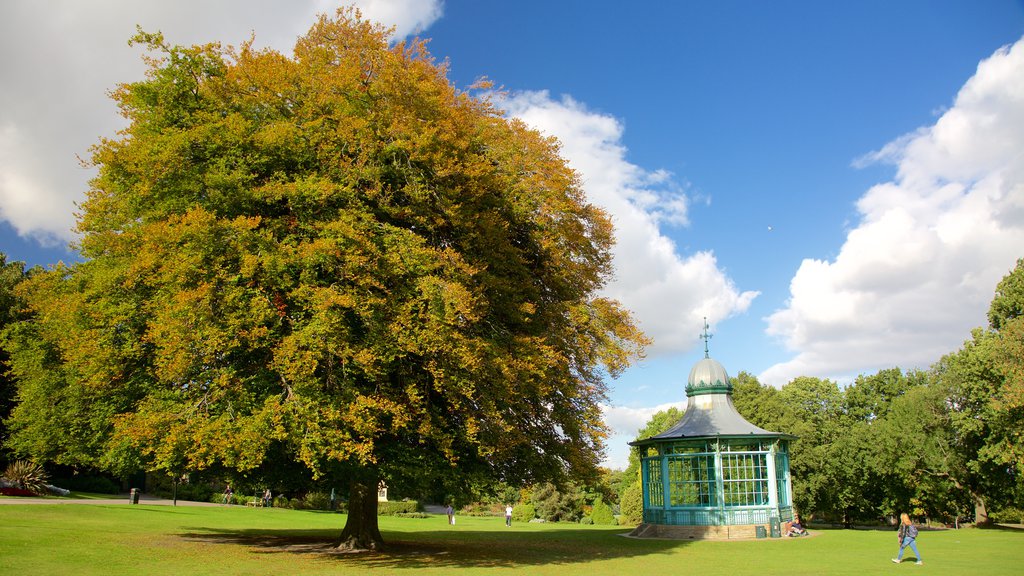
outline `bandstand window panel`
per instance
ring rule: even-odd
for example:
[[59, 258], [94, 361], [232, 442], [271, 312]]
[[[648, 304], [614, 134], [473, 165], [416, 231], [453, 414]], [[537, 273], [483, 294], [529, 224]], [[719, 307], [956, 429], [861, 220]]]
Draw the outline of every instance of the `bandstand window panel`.
[[670, 503], [671, 507], [685, 507], [694, 506], [701, 507], [715, 505], [716, 501], [714, 454], [699, 454], [673, 457], [668, 460], [668, 479]]
[[724, 506], [747, 506], [764, 505], [769, 502], [768, 491], [767, 459], [765, 454], [739, 454], [731, 453], [722, 455], [722, 468], [724, 500]]
[[658, 457], [647, 461], [647, 478], [648, 500], [650, 507], [659, 508], [664, 506], [664, 490], [663, 481], [661, 475], [661, 461]]

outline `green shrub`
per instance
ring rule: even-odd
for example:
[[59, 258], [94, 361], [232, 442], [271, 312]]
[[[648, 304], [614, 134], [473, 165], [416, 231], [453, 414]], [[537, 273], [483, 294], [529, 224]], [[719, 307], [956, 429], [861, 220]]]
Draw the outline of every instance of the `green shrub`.
[[594, 520], [594, 524], [598, 524], [602, 526], [613, 526], [619, 523], [615, 519], [615, 514], [612, 510], [612, 507], [606, 504], [602, 501], [600, 496], [598, 496], [597, 500], [594, 500], [594, 506], [590, 513], [590, 517]]
[[521, 522], [528, 522], [532, 520], [536, 517], [536, 510], [533, 504], [523, 503], [524, 504], [519, 504], [513, 507], [513, 511], [512, 516], [514, 521]]
[[431, 515], [423, 512], [402, 512], [393, 515], [397, 517], [408, 518], [418, 518], [422, 519], [431, 517]]
[[493, 503], [474, 503], [465, 506], [459, 510], [459, 515], [478, 517], [490, 517], [503, 515], [504, 505]]
[[636, 482], [624, 491], [620, 507], [621, 511], [620, 522], [625, 525], [635, 526], [641, 524], [643, 516], [643, 501], [642, 486], [640, 482]]
[[580, 517], [579, 523], [585, 525], [591, 525], [595, 523], [592, 517], [590, 516], [585, 516], [581, 518]]
[[536, 515], [550, 522], [566, 521], [575, 523], [583, 514], [583, 493], [571, 486], [566, 487], [564, 493], [551, 483], [545, 483], [534, 487], [530, 497], [530, 502], [535, 506]]
[[990, 519], [994, 522], [1008, 524], [1024, 524], [1024, 511], [1018, 508], [1012, 507], [1008, 507], [990, 513]]
[[303, 501], [306, 509], [313, 510], [330, 510], [331, 506], [330, 497], [329, 493], [319, 492], [308, 492], [303, 499]]
[[403, 513], [412, 513], [420, 511], [419, 502], [410, 500], [411, 501], [394, 501], [378, 502], [378, 515], [397, 515]]

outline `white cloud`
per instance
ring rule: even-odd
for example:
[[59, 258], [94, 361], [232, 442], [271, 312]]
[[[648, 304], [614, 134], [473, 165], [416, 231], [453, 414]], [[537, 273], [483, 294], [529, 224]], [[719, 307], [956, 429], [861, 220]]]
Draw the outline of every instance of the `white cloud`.
[[857, 162], [888, 161], [897, 164], [896, 180], [872, 187], [857, 203], [861, 221], [849, 234], [835, 261], [805, 260], [791, 282], [788, 306], [770, 315], [768, 333], [781, 338], [796, 355], [792, 360], [771, 367], [759, 376], [763, 382], [780, 385], [799, 375], [839, 378], [854, 376], [853, 372], [897, 366], [926, 368], [945, 354], [957, 350], [973, 328], [986, 324], [986, 313], [997, 283], [1024, 254], [1024, 42], [1000, 50], [979, 65], [976, 74], [962, 87], [953, 105], [932, 125], [900, 138]]
[[[353, 2], [360, 10], [365, 18], [395, 27], [395, 36], [401, 38], [420, 33], [441, 17], [443, 10], [443, 0], [360, 0]], [[332, 11], [338, 2], [322, 1], [318, 3], [326, 6], [318, 11], [325, 12]]]
[[571, 98], [552, 99], [546, 91], [516, 93], [500, 103], [507, 111], [543, 133], [557, 137], [562, 145], [562, 154], [579, 174], [589, 200], [608, 211], [614, 221], [617, 241], [614, 252], [615, 277], [604, 292], [634, 312], [642, 329], [655, 340], [648, 352], [651, 356], [684, 352], [696, 342], [706, 316], [716, 323], [746, 310], [757, 293], [738, 291], [731, 280], [720, 270], [712, 252], [700, 252], [684, 257], [677, 253], [675, 244], [658, 227], [664, 224], [685, 225], [688, 221], [688, 198], [667, 172], [646, 170], [626, 160], [627, 151], [622, 142], [623, 126], [616, 118], [591, 111]]
[[[254, 34], [256, 44], [290, 53], [295, 39], [309, 28], [318, 13], [332, 13], [345, 2], [318, 0], [279, 2], [267, 0], [205, 2], [201, 0], [179, 0], [175, 2], [124, 0], [81, 2], [77, 0], [7, 0], [0, 7], [0, 85], [0, 218], [9, 222], [22, 236], [65, 241], [72, 239], [75, 203], [83, 198], [92, 172], [82, 168], [78, 161], [101, 136], [112, 136], [123, 122], [106, 94], [118, 83], [141, 78], [144, 70], [140, 60], [141, 49], [126, 46], [137, 25], [148, 31], [161, 31], [173, 45], [218, 41], [236, 46]], [[441, 16], [442, 0], [360, 0], [355, 2], [366, 18], [395, 26], [398, 37], [424, 29]]]

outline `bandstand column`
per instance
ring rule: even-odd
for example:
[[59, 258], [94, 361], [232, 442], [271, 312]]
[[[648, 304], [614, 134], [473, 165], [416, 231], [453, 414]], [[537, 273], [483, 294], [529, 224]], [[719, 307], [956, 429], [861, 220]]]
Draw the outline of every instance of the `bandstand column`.
[[767, 457], [767, 466], [768, 482], [769, 498], [768, 502], [775, 515], [777, 515], [779, 508], [777, 484], [776, 465], [776, 447], [774, 442], [772, 442]]

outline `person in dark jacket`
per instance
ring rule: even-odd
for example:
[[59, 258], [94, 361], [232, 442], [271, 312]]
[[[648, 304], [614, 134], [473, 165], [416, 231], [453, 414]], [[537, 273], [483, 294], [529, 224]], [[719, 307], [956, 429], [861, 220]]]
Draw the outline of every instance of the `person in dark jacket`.
[[899, 551], [897, 557], [891, 560], [895, 563], [900, 563], [905, 549], [908, 545], [913, 551], [917, 559], [916, 564], [921, 566], [923, 563], [921, 556], [916, 546], [916, 539], [919, 533], [918, 529], [912, 522], [907, 513], [901, 513], [901, 519], [900, 526], [898, 530], [898, 537], [900, 544]]

